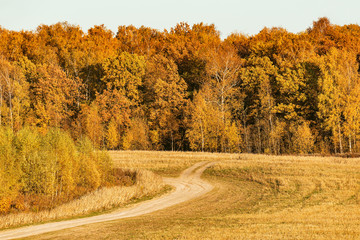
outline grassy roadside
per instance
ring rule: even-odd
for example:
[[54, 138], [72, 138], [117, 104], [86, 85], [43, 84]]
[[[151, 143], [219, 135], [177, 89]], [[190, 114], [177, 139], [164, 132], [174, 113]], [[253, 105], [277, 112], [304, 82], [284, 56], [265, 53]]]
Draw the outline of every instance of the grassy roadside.
[[46, 211], [41, 211], [37, 213], [32, 212], [28, 213], [9, 214], [4, 216], [0, 216], [0, 228], [5, 229], [28, 225], [36, 223], [42, 223], [54, 221], [58, 221], [77, 218], [81, 218], [101, 214], [116, 209], [130, 205], [137, 202], [147, 200], [166, 193], [170, 191], [172, 187], [163, 185], [161, 177], [147, 170], [136, 170], [136, 183], [131, 186], [118, 186], [99, 189], [95, 191], [85, 195], [80, 198], [59, 206], [53, 209]]
[[[84, 226], [34, 237], [30, 239], [163, 239], [360, 239], [360, 159], [347, 159], [331, 157], [306, 157], [250, 155], [206, 154], [197, 154], [186, 161], [209, 160], [219, 161], [216, 165], [205, 171], [203, 177], [212, 183], [216, 187], [213, 191], [195, 200], [183, 203], [161, 211], [139, 217]], [[157, 153], [149, 153], [157, 156], [160, 161], [159, 165], [149, 164], [152, 169], [162, 169], [163, 164], [169, 164], [169, 170], [162, 171], [167, 175], [176, 175], [175, 169], [183, 167], [175, 160], [170, 160], [177, 154]], [[148, 160], [153, 164], [156, 158]]]
[[[161, 178], [158, 174], [169, 176], [178, 176], [182, 170], [201, 160], [191, 157], [194, 154], [174, 153], [166, 154], [171, 158], [161, 159], [162, 154], [158, 154], [154, 152], [138, 151], [140, 152], [122, 151], [110, 151], [110, 154], [115, 163], [115, 167], [127, 169], [137, 172], [137, 183], [133, 186], [125, 187], [123, 186], [100, 189], [85, 195], [80, 198], [65, 204], [59, 206], [49, 211], [45, 211], [25, 213], [9, 214], [4, 216], [0, 216], [0, 231], [6, 229], [29, 225], [33, 224], [59, 221], [77, 218], [82, 218], [101, 214], [139, 202], [159, 196], [171, 191], [172, 187], [163, 185]], [[155, 172], [154, 174], [148, 170]]]

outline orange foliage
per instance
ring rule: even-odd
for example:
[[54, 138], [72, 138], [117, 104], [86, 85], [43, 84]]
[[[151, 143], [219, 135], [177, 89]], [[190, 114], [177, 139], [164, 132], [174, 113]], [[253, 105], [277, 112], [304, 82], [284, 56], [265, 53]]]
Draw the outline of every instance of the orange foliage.
[[[208, 110], [208, 115], [219, 116], [222, 124], [214, 124], [217, 128], [210, 132], [222, 147], [213, 147], [210, 151], [227, 151], [224, 131], [237, 141], [242, 151], [276, 153], [287, 153], [298, 152], [292, 139], [300, 132], [291, 129], [297, 128], [309, 131], [314, 139], [315, 151], [360, 151], [360, 128], [357, 123], [359, 113], [357, 105], [360, 98], [358, 92], [360, 53], [360, 27], [356, 24], [341, 26], [333, 25], [328, 18], [320, 18], [304, 31], [296, 34], [281, 28], [265, 28], [254, 36], [235, 33], [222, 40], [216, 26], [202, 23], [191, 25], [181, 22], [169, 30], [161, 31], [147, 27], [119, 26], [115, 34], [102, 25], [94, 26], [84, 33], [79, 26], [65, 22], [52, 25], [41, 25], [34, 31], [9, 31], [0, 27], [0, 56], [1, 60], [0, 93], [0, 125], [11, 125], [16, 132], [26, 125], [38, 126], [45, 133], [49, 127], [56, 126], [71, 131], [75, 139], [83, 134], [88, 136], [96, 146], [102, 147], [135, 149], [142, 148], [174, 150], [207, 149], [193, 142], [200, 136], [193, 138], [188, 134], [203, 125], [199, 121], [202, 110], [192, 105], [197, 101], [201, 102], [196, 95], [202, 93]], [[340, 99], [333, 109], [340, 109], [335, 115], [326, 112], [330, 105], [330, 99]], [[135, 133], [134, 122], [139, 122], [143, 139]], [[332, 88], [328, 83], [332, 80], [339, 83]], [[334, 57], [337, 50], [339, 56], [344, 55], [344, 60]], [[352, 91], [344, 91], [345, 84]], [[337, 67], [330, 61], [338, 61]]]

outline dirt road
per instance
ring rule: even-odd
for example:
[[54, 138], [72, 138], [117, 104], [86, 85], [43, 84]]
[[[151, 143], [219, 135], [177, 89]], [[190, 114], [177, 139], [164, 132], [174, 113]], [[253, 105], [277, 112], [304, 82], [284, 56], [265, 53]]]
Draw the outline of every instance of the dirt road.
[[169, 194], [162, 197], [143, 202], [127, 209], [106, 214], [90, 217], [43, 224], [10, 230], [2, 231], [0, 233], [0, 239], [10, 239], [21, 238], [40, 234], [79, 226], [88, 224], [133, 217], [157, 211], [200, 196], [212, 190], [213, 186], [210, 184], [200, 179], [201, 174], [205, 169], [214, 164], [210, 162], [200, 162], [183, 171], [183, 172], [179, 178], [164, 178], [165, 183], [173, 186], [177, 189]]

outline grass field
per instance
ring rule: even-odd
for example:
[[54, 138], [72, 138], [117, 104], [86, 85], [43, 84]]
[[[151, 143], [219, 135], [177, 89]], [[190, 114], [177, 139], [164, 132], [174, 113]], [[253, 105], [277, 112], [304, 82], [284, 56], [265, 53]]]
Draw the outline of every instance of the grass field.
[[236, 160], [239, 156], [235, 154], [205, 153], [189, 152], [170, 152], [148, 151], [109, 151], [109, 153], [114, 162], [115, 167], [123, 168], [144, 169], [150, 170], [154, 172], [163, 176], [170, 177], [175, 177], [179, 175], [181, 171], [189, 167], [198, 162], [203, 161], [215, 161]]
[[259, 239], [360, 239], [360, 159], [350, 159], [330, 157], [311, 157], [273, 156], [242, 154], [180, 153], [174, 152], [112, 152], [111, 154], [117, 166], [149, 169], [163, 175], [170, 176], [176, 176], [183, 169], [198, 161], [217, 161], [214, 166], [204, 172], [203, 178], [212, 183], [215, 187], [213, 191], [197, 199], [167, 209], [143, 216], [127, 219], [89, 225], [33, 237], [32, 239], [100, 239]]

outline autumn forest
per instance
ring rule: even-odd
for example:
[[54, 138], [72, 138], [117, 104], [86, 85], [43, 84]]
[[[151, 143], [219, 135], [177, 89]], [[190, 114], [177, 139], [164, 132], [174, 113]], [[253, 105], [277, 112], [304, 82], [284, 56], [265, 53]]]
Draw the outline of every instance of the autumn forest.
[[59, 128], [68, 133], [74, 141], [86, 135], [95, 147], [106, 149], [199, 151], [220, 152], [241, 152], [275, 154], [339, 153], [360, 152], [360, 25], [333, 26], [327, 18], [320, 18], [310, 27], [302, 32], [295, 34], [281, 28], [265, 28], [255, 36], [249, 36], [235, 33], [222, 40], [215, 26], [201, 23], [191, 26], [182, 22], [169, 30], [160, 31], [146, 27], [119, 26], [116, 35], [103, 25], [91, 27], [86, 33], [78, 26], [64, 22], [53, 25], [42, 25], [33, 31], [10, 31], [0, 27], [0, 125], [14, 133], [27, 129], [35, 129], [41, 136]]

